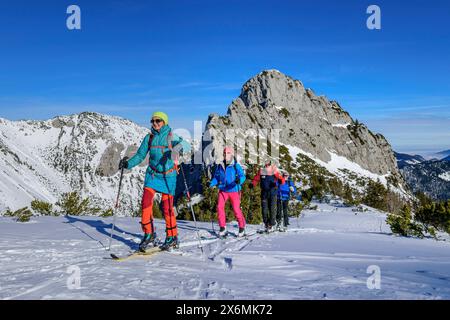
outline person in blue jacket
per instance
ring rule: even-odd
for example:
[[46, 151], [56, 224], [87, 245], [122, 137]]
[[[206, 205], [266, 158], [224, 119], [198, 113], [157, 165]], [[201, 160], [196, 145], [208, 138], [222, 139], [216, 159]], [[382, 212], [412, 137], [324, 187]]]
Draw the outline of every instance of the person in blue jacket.
[[139, 251], [145, 251], [148, 246], [155, 243], [156, 238], [156, 234], [153, 222], [153, 201], [156, 193], [162, 193], [161, 201], [166, 225], [166, 238], [164, 243], [160, 248], [165, 251], [171, 247], [179, 247], [177, 225], [173, 204], [178, 171], [177, 156], [181, 151], [186, 152], [190, 152], [190, 145], [180, 137], [172, 133], [172, 129], [168, 125], [169, 120], [167, 114], [160, 112], [154, 112], [151, 121], [151, 132], [146, 135], [135, 155], [130, 159], [125, 158], [120, 161], [119, 168], [131, 169], [141, 163], [145, 159], [147, 154], [149, 154], [149, 163], [146, 171], [142, 201], [142, 214], [141, 223], [144, 234], [143, 238], [139, 246]]
[[282, 175], [284, 179], [284, 183], [279, 182], [278, 188], [277, 201], [277, 225], [279, 231], [286, 231], [287, 227], [289, 224], [289, 214], [288, 210], [289, 200], [291, 196], [296, 194], [296, 188], [294, 183], [290, 177], [289, 178], [289, 173], [285, 171]]
[[240, 164], [235, 160], [233, 147], [225, 147], [223, 152], [224, 160], [217, 166], [212, 179], [210, 183], [210, 187], [218, 186], [219, 191], [217, 208], [218, 216], [218, 221], [220, 229], [219, 234], [220, 237], [226, 237], [227, 233], [226, 226], [226, 221], [225, 204], [230, 199], [234, 214], [238, 222], [239, 228], [238, 237], [245, 236], [245, 228], [246, 222], [240, 207], [240, 193], [242, 188], [241, 186], [246, 179], [245, 174]]

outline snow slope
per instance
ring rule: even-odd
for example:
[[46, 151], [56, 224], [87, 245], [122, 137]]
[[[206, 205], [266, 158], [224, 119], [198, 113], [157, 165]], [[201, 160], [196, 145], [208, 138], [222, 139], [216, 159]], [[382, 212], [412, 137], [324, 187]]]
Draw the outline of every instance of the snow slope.
[[[105, 249], [108, 244], [108, 234], [111, 220], [94, 217], [67, 218], [63, 217], [36, 217], [31, 223], [19, 224], [8, 218], [0, 218], [0, 299], [261, 299], [450, 299], [450, 242], [427, 239], [402, 238], [391, 235], [383, 214], [373, 210], [357, 213], [338, 204], [318, 204], [318, 211], [304, 211], [298, 227], [296, 219], [291, 219], [290, 232], [267, 235], [254, 234], [246, 240], [229, 239], [204, 241], [205, 259], [198, 248], [192, 221], [179, 221], [183, 255], [172, 253], [161, 253], [155, 256], [120, 262], [112, 261]], [[137, 218], [124, 217], [118, 219], [119, 232], [113, 243], [113, 252], [125, 255], [139, 241], [140, 229]], [[378, 266], [381, 271], [381, 288], [371, 290], [367, 288], [368, 266]], [[80, 288], [70, 290], [67, 285], [71, 265], [80, 268]], [[211, 223], [199, 223], [202, 236], [210, 237]], [[162, 221], [156, 221], [156, 227], [161, 235], [164, 229]], [[233, 221], [229, 226], [232, 232], [238, 227]], [[259, 226], [248, 226], [250, 234]]]
[[[7, 209], [15, 210], [27, 206], [35, 199], [55, 203], [64, 192], [77, 191], [85, 197], [90, 197], [92, 202], [106, 209], [112, 206], [116, 195], [119, 176], [116, 167], [121, 157], [134, 151], [148, 132], [148, 129], [139, 126], [128, 120], [117, 117], [93, 113], [85, 112], [69, 116], [61, 116], [45, 121], [11, 121], [0, 118], [0, 214]], [[141, 185], [145, 170], [145, 164], [132, 171], [127, 171], [123, 185], [124, 197], [123, 213], [128, 213], [136, 207], [142, 189]]]
[[363, 193], [365, 188], [357, 186], [354, 179], [350, 179], [342, 170], [346, 170], [359, 177], [367, 178], [375, 181], [379, 181], [386, 187], [388, 187], [400, 195], [405, 198], [409, 198], [410, 194], [400, 185], [396, 187], [388, 184], [388, 178], [391, 173], [383, 175], [379, 175], [363, 168], [358, 164], [349, 160], [345, 157], [337, 155], [333, 152], [326, 150], [329, 154], [331, 158], [330, 161], [326, 162], [314, 157], [314, 155], [294, 146], [286, 145], [292, 158], [296, 159], [297, 155], [300, 154], [304, 155], [311, 159], [319, 165], [323, 167], [331, 173], [335, 175], [345, 183], [349, 183], [354, 188]]
[[440, 174], [439, 177], [440, 178], [443, 180], [450, 182], [450, 171], [447, 171], [447, 172]]

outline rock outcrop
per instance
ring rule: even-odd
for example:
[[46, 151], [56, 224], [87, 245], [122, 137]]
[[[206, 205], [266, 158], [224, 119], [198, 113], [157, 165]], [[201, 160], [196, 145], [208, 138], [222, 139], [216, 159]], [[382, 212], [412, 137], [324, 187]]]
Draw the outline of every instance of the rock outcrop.
[[[301, 152], [322, 163], [332, 163], [334, 155], [343, 158], [355, 164], [359, 171], [365, 170], [385, 181], [392, 180], [403, 190], [404, 181], [399, 172], [394, 154], [388, 141], [380, 134], [376, 134], [371, 131], [363, 124], [356, 121], [335, 101], [329, 101], [325, 96], [318, 96], [310, 89], [306, 89], [302, 83], [276, 70], [268, 70], [260, 73], [246, 82], [243, 86], [240, 96], [231, 103], [225, 116], [210, 114], [206, 127], [207, 131], [204, 136], [205, 142], [205, 147], [209, 148], [217, 161], [221, 146], [225, 144], [225, 133], [227, 129], [235, 129], [242, 142], [248, 140], [249, 136], [244, 133], [249, 129], [279, 129], [279, 142], [284, 145], [299, 148]], [[205, 160], [211, 163], [211, 158]], [[333, 166], [340, 166], [334, 162]]]

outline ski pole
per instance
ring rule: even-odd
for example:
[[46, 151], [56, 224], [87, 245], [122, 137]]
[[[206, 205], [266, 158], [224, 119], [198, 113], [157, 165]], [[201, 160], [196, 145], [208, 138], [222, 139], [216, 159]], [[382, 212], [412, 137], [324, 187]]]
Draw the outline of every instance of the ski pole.
[[298, 229], [300, 227], [299, 223], [299, 219], [302, 214], [303, 208], [303, 203], [302, 203], [300, 211], [297, 213], [297, 225]]
[[[111, 250], [111, 246], [115, 227], [116, 219], [116, 213], [117, 209], [119, 206], [119, 200], [122, 182], [123, 179], [124, 167], [122, 167], [121, 170], [120, 178], [119, 183], [118, 192], [115, 205], [113, 216], [113, 223], [110, 235], [108, 250], [109, 251]], [[126, 160], [127, 158], [128, 157], [123, 158]]]
[[215, 230], [214, 223], [212, 215], [212, 213], [210, 213], [210, 218], [212, 226], [212, 230], [214, 234], [216, 233]]
[[204, 253], [203, 248], [200, 237], [197, 225], [195, 214], [193, 208], [189, 190], [184, 172], [183, 167], [184, 166], [180, 165], [181, 170], [185, 187], [186, 190], [186, 194], [189, 202], [192, 215], [192, 216], [194, 220], [194, 224], [196, 231], [197, 236], [199, 243], [200, 248], [202, 252], [202, 256]]

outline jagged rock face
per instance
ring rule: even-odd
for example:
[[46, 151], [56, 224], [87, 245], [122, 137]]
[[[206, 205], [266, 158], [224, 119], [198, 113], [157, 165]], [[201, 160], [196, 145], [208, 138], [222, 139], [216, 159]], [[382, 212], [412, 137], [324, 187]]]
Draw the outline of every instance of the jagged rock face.
[[[37, 199], [54, 203], [63, 192], [78, 191], [85, 197], [89, 197], [92, 202], [106, 209], [113, 206], [119, 179], [118, 164], [121, 157], [133, 155], [142, 140], [148, 132], [148, 129], [140, 127], [132, 122], [121, 118], [86, 112], [76, 115], [59, 117], [45, 121], [0, 121], [0, 151], [2, 155], [0, 162], [0, 171], [2, 175], [0, 182], [0, 212], [7, 208], [14, 209], [29, 205], [32, 200]], [[144, 174], [147, 161], [145, 161], [137, 168], [126, 172], [123, 183], [121, 211], [125, 214], [139, 209], [140, 199], [142, 192]]]
[[[225, 129], [237, 129], [242, 132], [250, 128], [280, 129], [279, 134], [279, 141], [283, 144], [297, 147], [325, 163], [331, 160], [330, 152], [344, 157], [376, 175], [394, 175], [402, 184], [404, 182], [398, 170], [394, 154], [388, 142], [382, 135], [373, 133], [364, 125], [354, 121], [348, 113], [335, 101], [330, 101], [325, 97], [317, 97], [312, 90], [305, 89], [302, 83], [274, 70], [262, 72], [245, 83], [239, 97], [232, 102], [228, 109], [228, 114], [224, 117], [214, 114], [210, 115], [206, 127], [209, 132], [205, 135], [206, 141], [212, 136], [213, 149], [219, 149], [224, 143]], [[220, 154], [217, 150], [214, 154]]]

